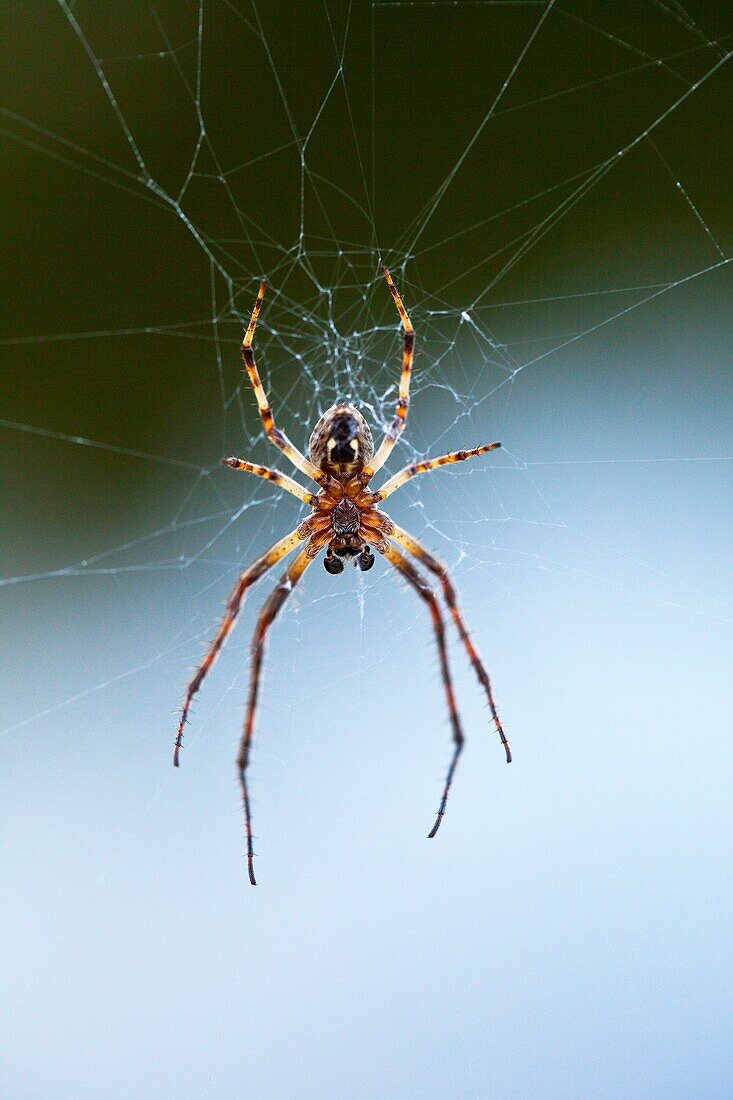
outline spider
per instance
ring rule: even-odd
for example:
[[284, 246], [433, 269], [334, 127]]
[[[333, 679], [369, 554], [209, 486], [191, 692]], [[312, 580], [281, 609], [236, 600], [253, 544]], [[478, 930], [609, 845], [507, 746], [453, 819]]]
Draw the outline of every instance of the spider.
[[415, 337], [413, 327], [388, 269], [381, 268], [401, 319], [404, 339], [402, 367], [396, 411], [375, 454], [370, 427], [357, 409], [343, 402], [332, 407], [318, 420], [309, 440], [309, 459], [303, 455], [276, 424], [258, 373], [252, 343], [267, 284], [262, 280], [241, 349], [267, 438], [304, 474], [319, 486], [315, 494], [284, 473], [232, 456], [221, 461], [225, 466], [266, 479], [309, 505], [312, 513], [243, 572], [230, 595], [218, 631], [188, 685], [175, 738], [173, 764], [178, 767], [183, 734], [192, 701], [237, 620], [245, 592], [276, 563], [299, 546], [299, 550], [261, 609], [252, 641], [252, 659], [245, 721], [236, 762], [244, 807], [249, 882], [255, 886], [252, 822], [247, 773], [264, 651], [268, 629], [307, 568], [325, 547], [324, 567], [332, 575], [341, 573], [347, 560], [368, 571], [375, 563], [372, 547], [396, 569], [428, 607], [435, 636], [454, 745], [437, 815], [429, 836], [434, 838], [441, 824], [458, 760], [464, 743], [448, 662], [443, 615], [435, 593], [404, 551], [422, 563], [439, 581], [445, 602], [483, 690], [509, 764], [513, 757], [497, 712], [488, 675], [470, 637], [456, 599], [455, 590], [444, 564], [376, 506], [416, 475], [500, 448], [499, 442], [453, 452], [408, 465], [388, 479], [375, 493], [367, 485], [382, 467], [405, 429]]

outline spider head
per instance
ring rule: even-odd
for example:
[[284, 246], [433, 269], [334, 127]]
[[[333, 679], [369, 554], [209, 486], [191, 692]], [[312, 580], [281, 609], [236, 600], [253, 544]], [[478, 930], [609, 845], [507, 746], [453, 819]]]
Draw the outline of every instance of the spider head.
[[363, 416], [353, 406], [346, 404], [339, 404], [329, 409], [318, 421], [312, 433], [309, 443], [309, 453], [312, 462], [322, 470], [338, 476], [350, 476], [359, 471], [372, 457], [374, 450], [372, 434]]

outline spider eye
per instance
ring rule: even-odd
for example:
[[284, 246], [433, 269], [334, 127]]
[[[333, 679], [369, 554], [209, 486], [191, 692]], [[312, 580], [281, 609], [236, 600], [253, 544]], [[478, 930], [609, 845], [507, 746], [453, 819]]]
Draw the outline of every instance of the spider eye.
[[344, 564], [338, 557], [327, 555], [324, 559], [324, 566], [327, 572], [333, 575], [336, 575], [340, 573], [344, 570]]

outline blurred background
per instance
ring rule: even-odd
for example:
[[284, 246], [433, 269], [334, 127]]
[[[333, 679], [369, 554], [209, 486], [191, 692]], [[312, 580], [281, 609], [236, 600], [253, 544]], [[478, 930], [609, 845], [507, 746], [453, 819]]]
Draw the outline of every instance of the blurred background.
[[[9, 1097], [721, 1097], [731, 1094], [731, 900], [731, 348], [733, 13], [726, 2], [306, 3], [164, 0], [137, 4], [31, 0], [2, 4], [3, 337], [2, 756], [2, 1092]], [[236, 631], [196, 700], [179, 772], [170, 767], [177, 706], [240, 569], [300, 520], [299, 502], [217, 464], [228, 453], [287, 468], [264, 440], [237, 347], [262, 274], [271, 282], [257, 334], [258, 361], [280, 425], [303, 447], [316, 418], [339, 397], [360, 405], [377, 431], [393, 413], [400, 358], [399, 324], [378, 265], [391, 266], [418, 333], [409, 428], [389, 464], [500, 439], [503, 450], [414, 480], [389, 502], [391, 514], [450, 564], [515, 755], [508, 769], [480, 691], [452, 632], [451, 658], [467, 740], [440, 834], [428, 843], [451, 747], [430, 622], [422, 605], [379, 560], [369, 574], [308, 572], [272, 630], [251, 766], [258, 888], [248, 886], [235, 757], [244, 712], [250, 633], [274, 575], [249, 596]]]

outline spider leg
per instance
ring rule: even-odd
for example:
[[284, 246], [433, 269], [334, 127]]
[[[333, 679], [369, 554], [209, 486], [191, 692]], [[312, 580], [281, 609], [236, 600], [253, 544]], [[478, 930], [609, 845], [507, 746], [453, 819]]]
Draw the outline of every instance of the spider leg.
[[379, 449], [362, 473], [366, 481], [383, 466], [405, 427], [409, 405], [409, 389], [414, 349], [414, 329], [389, 272], [385, 267], [383, 272], [401, 319], [404, 332], [403, 364], [399, 387], [398, 401], [394, 418], [388, 427]]
[[173, 762], [175, 767], [179, 767], [179, 755], [182, 744], [183, 733], [192, 700], [221, 649], [237, 618], [245, 591], [253, 584], [273, 565], [297, 546], [306, 536], [300, 526], [277, 542], [241, 574], [227, 601], [226, 610], [218, 630], [205, 655], [188, 684], [182, 708], [175, 740]]
[[510, 746], [503, 729], [496, 707], [488, 674], [474, 646], [457, 603], [454, 587], [444, 564], [434, 556], [419, 542], [407, 532], [395, 525], [391, 537], [401, 546], [425, 565], [440, 581], [445, 600], [469, 659], [485, 692], [493, 720], [505, 751], [507, 764], [512, 762], [512, 756]]
[[448, 707], [454, 742], [454, 751], [447, 774], [436, 820], [428, 836], [432, 838], [436, 835], [445, 813], [448, 796], [458, 761], [464, 745], [464, 739], [457, 711], [448, 661], [444, 623], [437, 599], [429, 585], [413, 565], [396, 547], [388, 543], [385, 549], [383, 544], [376, 539], [372, 542], [417, 592], [421, 599], [428, 605], [437, 644], [442, 676]]
[[276, 427], [272, 411], [260, 379], [251, 344], [267, 285], [263, 279], [260, 284], [258, 294], [243, 341], [241, 350], [244, 362], [257, 402], [260, 416], [268, 439], [281, 450], [296, 468], [317, 482], [323, 479], [322, 472], [301, 453], [281, 430]]
[[313, 505], [316, 497], [306, 489], [301, 486], [293, 479], [282, 472], [235, 457], [230, 457], [222, 460], [222, 464], [235, 470], [248, 472], [267, 480], [297, 497], [306, 504]]
[[246, 776], [264, 653], [267, 634], [269, 628], [297, 582], [315, 557], [304, 548], [293, 560], [264, 604], [259, 616], [252, 643], [252, 659], [247, 707], [244, 727], [236, 762], [240, 780], [246, 825], [248, 872], [250, 883], [256, 885], [253, 867], [253, 844], [251, 811]]
[[388, 479], [381, 488], [376, 491], [376, 500], [383, 500], [399, 488], [407, 481], [419, 474], [430, 471], [441, 466], [461, 461], [499, 448], [502, 444], [495, 442], [490, 444], [467, 450], [463, 449], [408, 465]]

